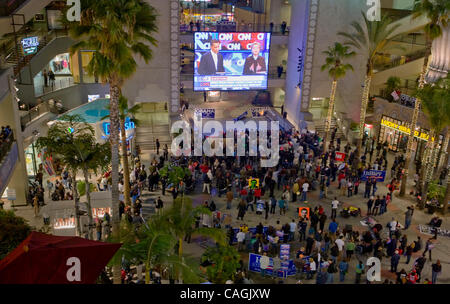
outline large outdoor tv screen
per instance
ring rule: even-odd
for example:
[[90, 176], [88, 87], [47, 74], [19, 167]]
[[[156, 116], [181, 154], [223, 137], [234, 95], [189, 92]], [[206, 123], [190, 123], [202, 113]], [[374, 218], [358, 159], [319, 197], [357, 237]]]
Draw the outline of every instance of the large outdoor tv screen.
[[269, 62], [270, 42], [270, 33], [263, 33], [253, 32], [249, 33], [237, 32], [196, 32], [194, 37], [195, 43], [194, 80], [194, 91], [205, 91], [209, 90], [216, 91], [239, 90], [263, 90], [267, 89], [267, 82]]

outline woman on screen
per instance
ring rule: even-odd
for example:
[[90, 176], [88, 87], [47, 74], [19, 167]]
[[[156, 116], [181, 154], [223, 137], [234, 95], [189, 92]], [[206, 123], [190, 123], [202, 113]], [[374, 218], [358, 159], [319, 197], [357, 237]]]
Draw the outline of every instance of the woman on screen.
[[261, 46], [259, 42], [256, 42], [252, 44], [252, 54], [248, 57], [247, 57], [245, 61], [243, 75], [245, 75], [266, 74], [266, 65], [265, 58], [259, 55], [260, 54]]

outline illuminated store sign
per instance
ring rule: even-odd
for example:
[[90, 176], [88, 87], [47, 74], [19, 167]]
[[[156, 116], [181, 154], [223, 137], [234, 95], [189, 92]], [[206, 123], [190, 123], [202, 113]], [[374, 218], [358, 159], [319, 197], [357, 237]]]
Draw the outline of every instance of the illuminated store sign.
[[[135, 129], [135, 123], [132, 121], [131, 121], [129, 117], [127, 117], [124, 124], [125, 126], [125, 131], [132, 130], [130, 129]], [[110, 122], [104, 122], [102, 125], [102, 129], [104, 134], [107, 136], [111, 135], [110, 134], [110, 126], [111, 126]]]
[[35, 54], [37, 51], [39, 44], [38, 37], [29, 37], [21, 39], [21, 42], [23, 49], [25, 55]]
[[[381, 121], [381, 125], [398, 131], [409, 135], [410, 133], [410, 128], [406, 126], [402, 125], [397, 125], [399, 124], [383, 119]], [[414, 136], [422, 140], [428, 141], [429, 139], [429, 134], [421, 132], [420, 132], [416, 130], [414, 133]], [[434, 141], [434, 137], [432, 140]]]

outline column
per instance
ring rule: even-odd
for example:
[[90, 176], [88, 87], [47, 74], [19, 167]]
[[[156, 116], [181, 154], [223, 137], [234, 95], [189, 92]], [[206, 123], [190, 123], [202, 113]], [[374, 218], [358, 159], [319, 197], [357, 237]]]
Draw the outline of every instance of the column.
[[[309, 107], [309, 95], [311, 76], [313, 48], [314, 44], [314, 32], [309, 36], [313, 39], [311, 43], [307, 42], [310, 19], [310, 8], [315, 7], [314, 16], [315, 18], [317, 14], [318, 4], [318, 0], [293, 0], [291, 3], [291, 20], [289, 36], [288, 54], [288, 58], [287, 62], [285, 110], [289, 121], [299, 128], [304, 128], [305, 112], [307, 112]], [[314, 30], [315, 30], [316, 21], [314, 18]]]

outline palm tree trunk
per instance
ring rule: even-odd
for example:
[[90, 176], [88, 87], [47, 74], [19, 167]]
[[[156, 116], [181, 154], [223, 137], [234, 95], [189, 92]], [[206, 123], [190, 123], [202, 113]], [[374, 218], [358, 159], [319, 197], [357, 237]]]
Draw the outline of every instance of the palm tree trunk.
[[428, 187], [430, 182], [432, 178], [433, 166], [432, 161], [436, 143], [436, 141], [437, 140], [432, 141], [433, 136], [436, 140], [436, 136], [437, 133], [435, 129], [431, 129], [428, 144], [429, 148], [427, 149], [429, 153], [425, 153], [425, 158], [426, 156], [425, 162], [424, 173], [425, 176], [423, 185], [422, 190], [423, 188], [422, 195], [422, 199], [419, 207], [422, 209], [424, 207], [427, 200], [428, 191]]
[[[410, 134], [408, 138], [407, 148], [406, 152], [405, 161], [405, 168], [404, 173], [402, 177], [402, 182], [399, 196], [404, 196], [405, 192], [408, 174], [408, 170], [410, 162], [412, 151], [412, 146], [414, 138], [414, 133], [416, 129], [417, 122], [419, 114], [421, 101], [419, 98], [416, 98], [414, 112], [413, 110], [413, 115], [410, 127]], [[424, 60], [424, 63], [422, 67], [422, 71], [420, 75], [419, 82], [419, 88], [423, 88], [425, 81], [425, 76], [428, 69], [428, 65], [429, 57], [431, 54], [431, 48], [432, 42], [428, 38], [426, 43], [427, 47]]]
[[73, 195], [75, 207], [75, 215], [77, 223], [77, 230], [78, 236], [82, 237], [81, 233], [80, 218], [77, 200], [78, 194], [77, 189], [76, 172], [73, 172]]
[[439, 158], [439, 163], [437, 167], [436, 174], [434, 178], [435, 179], [437, 179], [438, 178], [440, 173], [444, 166], [447, 166], [448, 160], [448, 147], [450, 136], [450, 129], [448, 129], [446, 133], [445, 139], [443, 145], [442, 144], [441, 154]]
[[447, 176], [447, 187], [446, 192], [443, 203], [444, 207], [443, 210], [443, 214], [446, 214], [448, 207], [449, 209], [450, 193], [450, 171], [449, 169]]
[[[119, 139], [119, 117], [118, 104], [120, 93], [120, 89], [113, 81], [110, 85], [110, 112], [111, 128], [110, 132], [111, 152], [111, 166], [112, 188], [112, 233], [115, 239], [120, 239], [120, 229], [119, 206], [119, 193], [118, 189], [119, 173], [119, 153], [118, 149]], [[113, 280], [114, 284], [120, 284], [120, 262], [113, 266]]]
[[125, 203], [127, 206], [131, 206], [130, 191], [130, 183], [129, 181], [130, 177], [130, 173], [128, 160], [126, 139], [125, 122], [122, 118], [120, 122], [121, 128], [120, 126], [121, 135], [122, 141], [121, 139], [122, 155], [122, 160], [124, 184], [124, 197]]
[[337, 84], [337, 80], [333, 80], [332, 85], [330, 96], [329, 106], [327, 116], [325, 127], [324, 144], [324, 152], [326, 152], [328, 148], [328, 136], [330, 131], [332, 116], [333, 118], [333, 112], [335, 99]]
[[89, 179], [88, 170], [89, 169], [85, 168], [83, 170], [85, 182], [86, 192], [87, 205], [88, 209], [89, 223], [89, 237], [92, 241], [94, 239], [93, 236], [93, 223], [94, 223], [93, 219], [91, 202], [90, 193], [90, 188]]
[[359, 162], [359, 157], [361, 154], [362, 145], [362, 141], [364, 134], [364, 129], [366, 114], [367, 107], [369, 99], [370, 88], [372, 77], [368, 72], [365, 77], [362, 99], [360, 117], [359, 135], [358, 137], [357, 148], [358, 152], [357, 153], [357, 158]]

